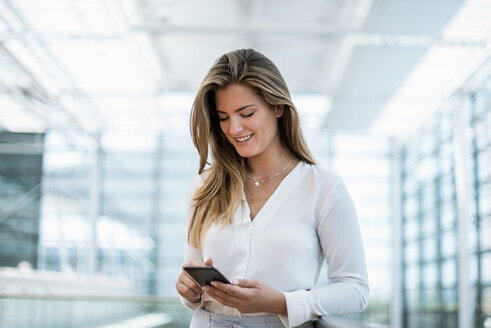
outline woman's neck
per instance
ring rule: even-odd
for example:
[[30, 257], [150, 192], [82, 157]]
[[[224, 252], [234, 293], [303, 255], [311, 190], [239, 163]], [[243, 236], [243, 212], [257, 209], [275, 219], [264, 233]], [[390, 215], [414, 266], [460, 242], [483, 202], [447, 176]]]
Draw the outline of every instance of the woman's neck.
[[249, 174], [254, 177], [260, 178], [264, 178], [273, 175], [283, 169], [288, 163], [294, 159], [293, 154], [285, 147], [281, 146], [253, 157], [247, 158], [246, 163]]

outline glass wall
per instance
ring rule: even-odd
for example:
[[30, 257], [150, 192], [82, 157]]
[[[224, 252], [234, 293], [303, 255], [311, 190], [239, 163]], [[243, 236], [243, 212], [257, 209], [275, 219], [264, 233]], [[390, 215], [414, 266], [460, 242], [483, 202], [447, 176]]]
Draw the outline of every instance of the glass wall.
[[454, 116], [450, 113], [440, 115], [425, 126], [402, 150], [402, 188], [403, 260], [404, 322], [406, 327], [457, 327], [458, 302], [457, 297], [457, 226], [456, 193], [454, 177], [453, 140], [452, 131]]
[[43, 182], [41, 208], [40, 233], [38, 256], [40, 270], [89, 273], [88, 265], [90, 244], [91, 188], [92, 167], [94, 162], [93, 151], [82, 136], [69, 137], [62, 131], [50, 131], [46, 133], [43, 168]]
[[161, 221], [159, 226], [161, 242], [159, 250], [159, 254], [161, 273], [159, 276], [159, 286], [158, 290], [160, 295], [177, 297], [177, 293], [175, 289], [175, 283], [178, 275], [181, 270], [184, 252], [184, 246], [187, 235], [187, 228], [185, 224], [185, 208], [187, 196], [192, 178], [197, 174], [198, 166], [198, 155], [190, 139], [181, 139], [164, 139], [163, 143], [162, 172], [161, 184], [162, 188], [162, 192], [160, 196], [160, 203], [162, 207]]
[[472, 220], [471, 237], [471, 280], [473, 288], [475, 311], [474, 318], [476, 327], [486, 327], [491, 326], [491, 164], [491, 77], [473, 94], [470, 118], [470, 123], [472, 127], [472, 140], [471, 155], [473, 160], [471, 188], [473, 196], [473, 205], [471, 215]]
[[[82, 148], [70, 144], [56, 132], [50, 132], [47, 137], [46, 161], [44, 168], [44, 178], [45, 182], [42, 211], [42, 237], [40, 243], [40, 269], [86, 273], [97, 273], [115, 277], [125, 277], [131, 280], [139, 292], [176, 297], [174, 284], [181, 265], [185, 235], [184, 211], [188, 185], [197, 170], [197, 159], [191, 142], [184, 139], [167, 139], [158, 135], [138, 136], [107, 133], [101, 136], [100, 147], [86, 151]], [[140, 140], [135, 145], [124, 144], [125, 138]], [[95, 248], [95, 259], [91, 260], [91, 250]]]
[[[190, 182], [196, 171], [197, 158], [190, 141], [167, 139], [158, 135], [139, 137], [130, 133], [101, 135], [100, 141], [83, 135], [71, 135], [65, 131], [51, 130], [44, 135], [2, 133], [0, 137], [1, 233], [0, 259], [4, 267], [0, 271], [2, 298], [0, 302], [0, 327], [93, 327], [137, 318], [143, 326], [151, 322], [164, 323], [170, 327], [185, 327], [189, 321], [190, 312], [179, 304], [174, 286], [181, 265], [185, 237], [184, 202]], [[138, 294], [158, 294], [157, 298], [134, 297]], [[95, 256], [91, 259], [92, 250]]]
[[[472, 312], [473, 326], [481, 328], [491, 326], [491, 183], [491, 133], [491, 79], [487, 78], [474, 92], [456, 96], [461, 101], [449, 102], [454, 107], [443, 108], [401, 147], [402, 161], [402, 196], [403, 287], [403, 327], [458, 327], [460, 322], [465, 322], [468, 312]], [[458, 189], [456, 181], [459, 177], [463, 180], [462, 190]], [[472, 305], [458, 302], [465, 299], [472, 299]]]
[[22, 261], [28, 263], [33, 267], [37, 267], [37, 259], [39, 232], [40, 204], [42, 168], [44, 143], [44, 135], [33, 133], [18, 133], [0, 132], [0, 256], [0, 266], [16, 266]]

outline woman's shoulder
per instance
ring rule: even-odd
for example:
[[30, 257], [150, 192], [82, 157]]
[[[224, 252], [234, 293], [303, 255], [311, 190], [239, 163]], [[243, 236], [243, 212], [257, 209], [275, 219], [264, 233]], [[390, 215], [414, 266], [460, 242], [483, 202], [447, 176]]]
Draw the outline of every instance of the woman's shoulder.
[[331, 206], [335, 202], [344, 200], [350, 197], [343, 180], [339, 174], [329, 171], [320, 165], [305, 164], [305, 171], [306, 171], [303, 188], [309, 191], [311, 196], [321, 201], [318, 203], [322, 208], [322, 213], [327, 213], [327, 206]]
[[302, 169], [305, 171], [305, 178], [309, 180], [313, 183], [325, 186], [334, 186], [341, 181], [341, 177], [337, 174], [326, 169], [320, 164], [316, 164], [302, 163], [303, 165]]

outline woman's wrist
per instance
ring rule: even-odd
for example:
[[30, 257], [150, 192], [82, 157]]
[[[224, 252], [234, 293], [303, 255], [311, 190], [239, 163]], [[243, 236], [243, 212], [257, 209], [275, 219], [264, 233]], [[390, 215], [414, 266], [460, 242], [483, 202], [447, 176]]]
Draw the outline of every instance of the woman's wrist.
[[271, 303], [272, 307], [271, 311], [267, 311], [270, 313], [278, 314], [283, 315], [287, 315], [287, 309], [286, 298], [284, 294], [282, 292], [276, 291], [273, 299]]

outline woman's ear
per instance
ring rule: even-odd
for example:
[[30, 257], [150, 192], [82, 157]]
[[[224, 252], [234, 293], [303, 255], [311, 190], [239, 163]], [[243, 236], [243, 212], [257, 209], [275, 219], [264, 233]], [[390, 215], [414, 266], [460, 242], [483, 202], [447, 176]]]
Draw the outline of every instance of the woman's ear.
[[279, 118], [283, 116], [284, 112], [284, 105], [279, 105], [281, 106], [277, 106], [276, 109], [276, 117]]

